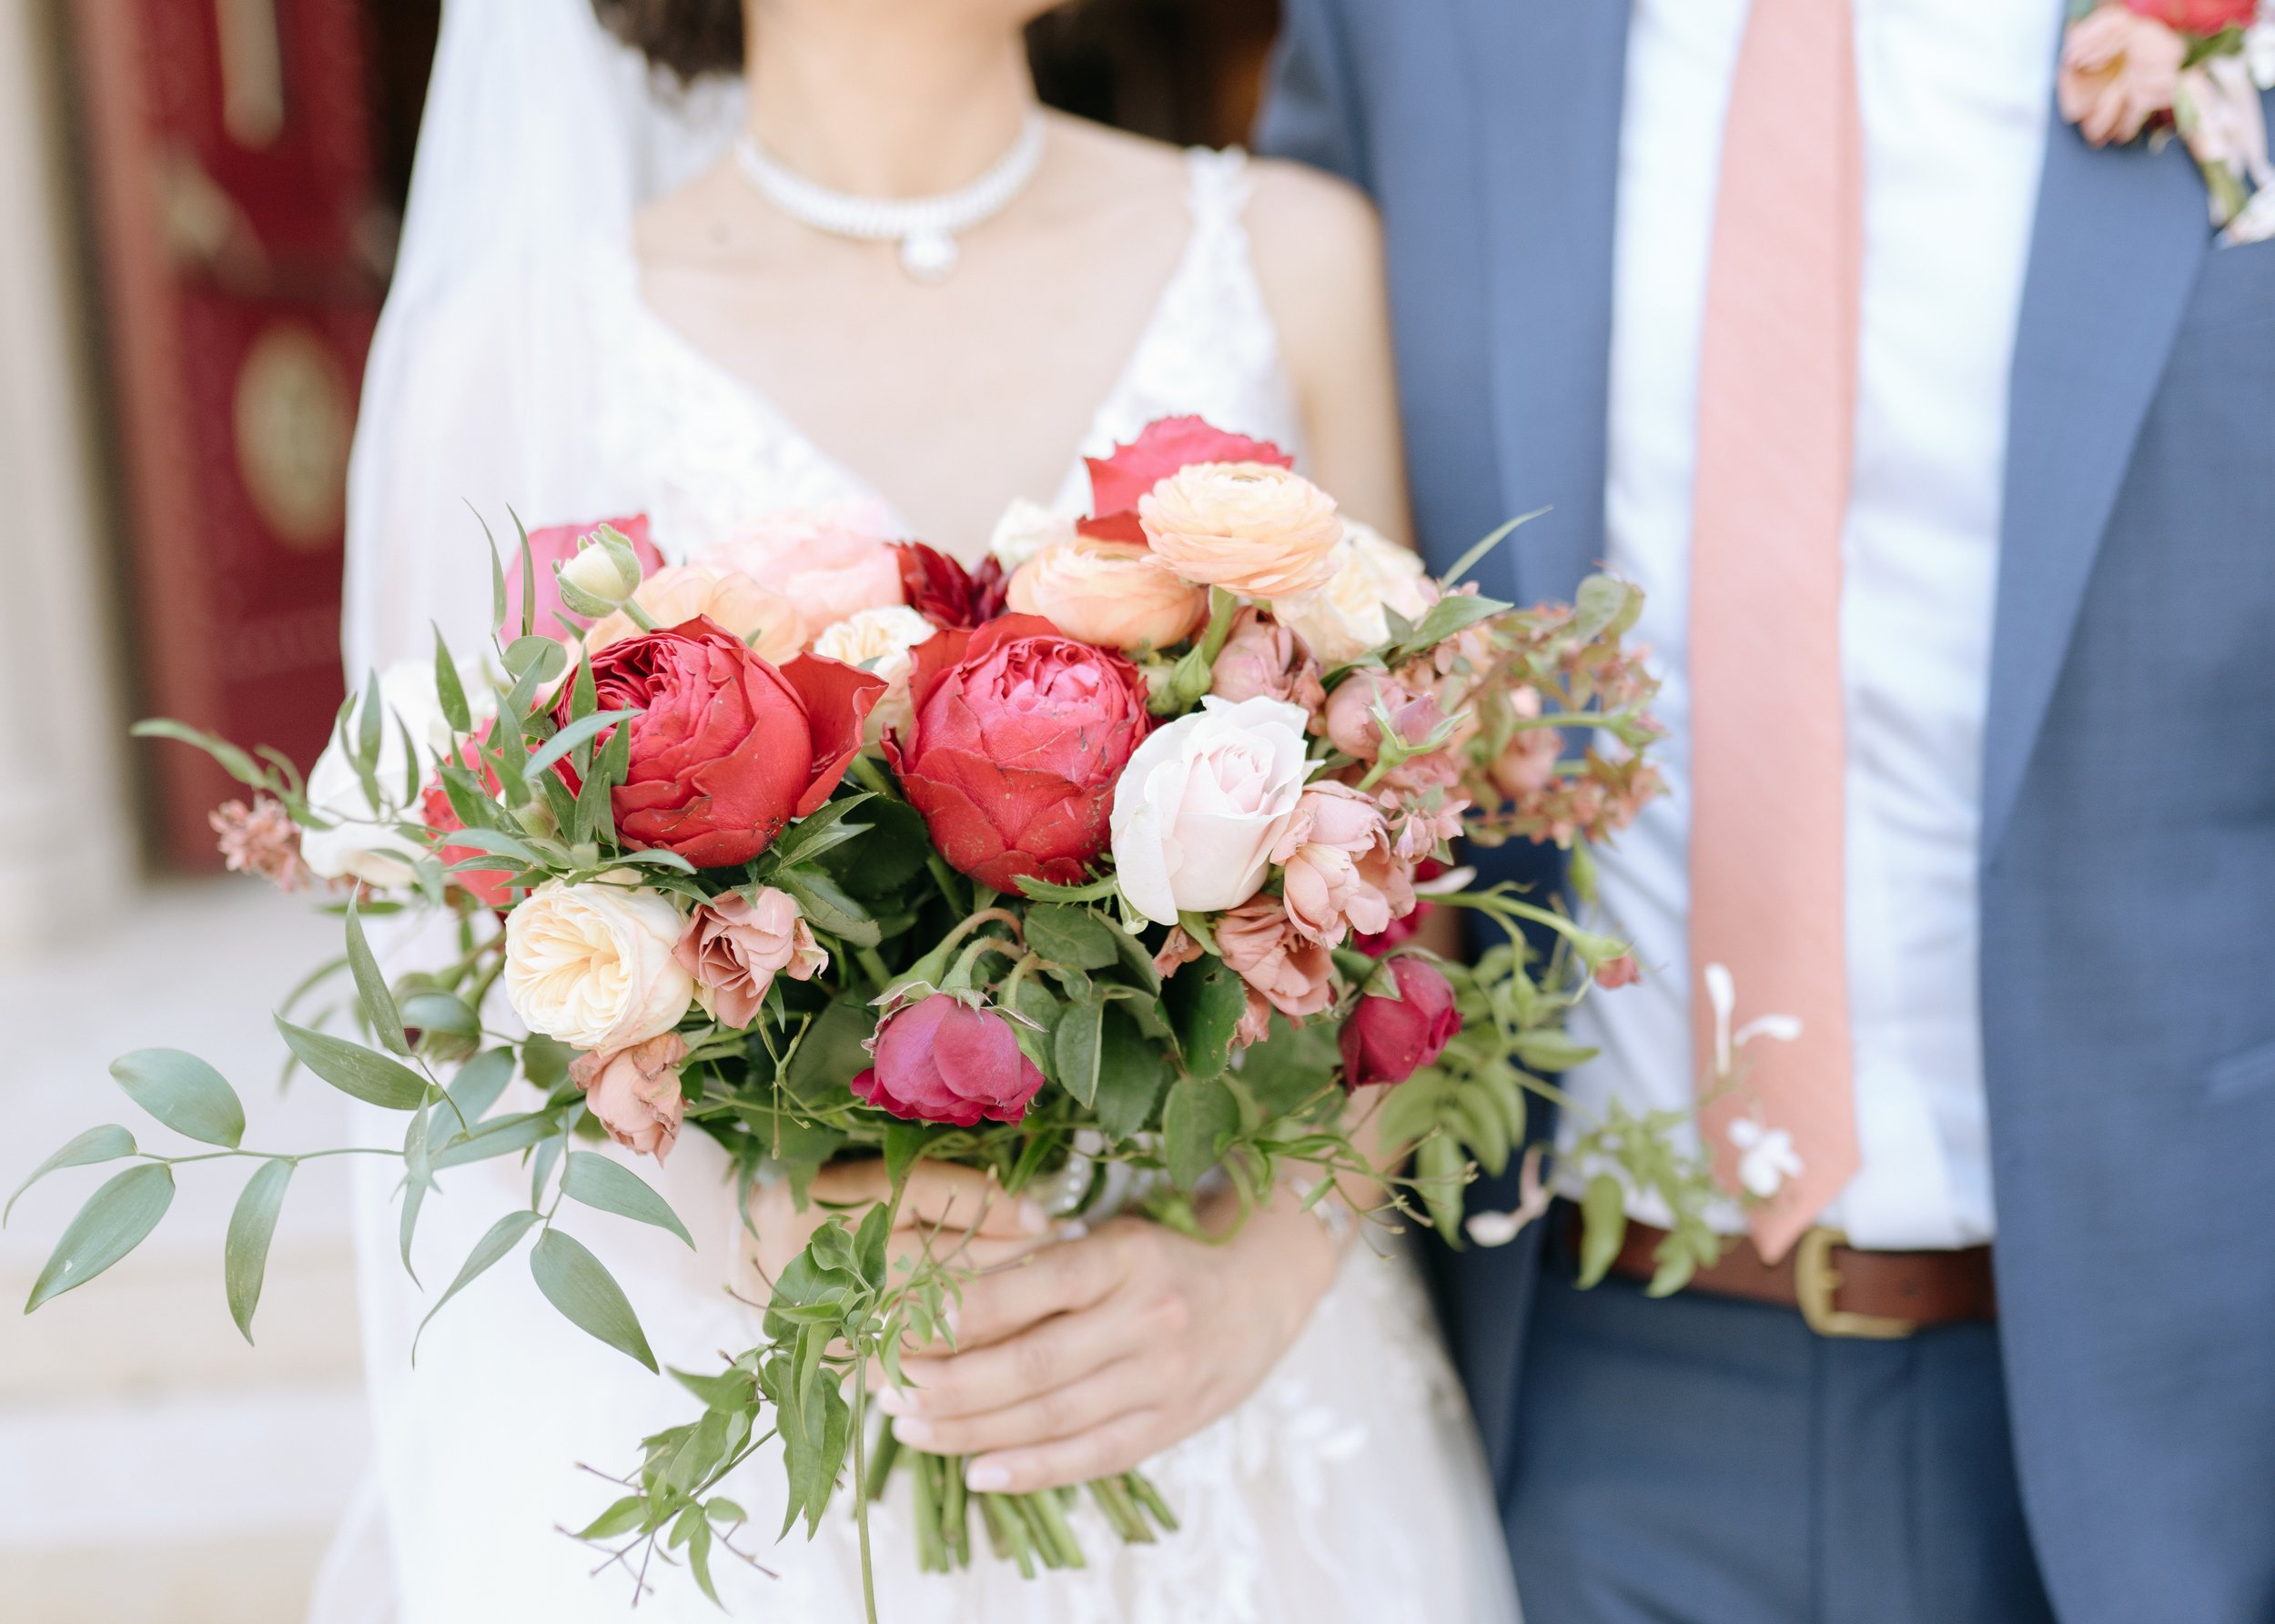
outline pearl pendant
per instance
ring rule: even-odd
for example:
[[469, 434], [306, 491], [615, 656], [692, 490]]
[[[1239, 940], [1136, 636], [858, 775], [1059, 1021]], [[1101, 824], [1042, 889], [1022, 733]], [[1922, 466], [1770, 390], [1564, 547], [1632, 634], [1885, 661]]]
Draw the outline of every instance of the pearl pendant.
[[903, 237], [900, 247], [900, 257], [905, 273], [919, 282], [935, 284], [945, 281], [956, 269], [960, 255], [953, 237], [944, 232], [920, 229]]

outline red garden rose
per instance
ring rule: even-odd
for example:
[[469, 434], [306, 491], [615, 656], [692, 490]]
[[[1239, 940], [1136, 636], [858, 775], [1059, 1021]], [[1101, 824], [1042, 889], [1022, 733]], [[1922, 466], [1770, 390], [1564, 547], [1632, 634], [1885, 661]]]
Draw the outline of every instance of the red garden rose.
[[1107, 845], [1112, 785], [1149, 725], [1143, 679], [1122, 656], [1067, 638], [1042, 618], [1011, 614], [973, 631], [943, 631], [915, 647], [909, 681], [914, 726], [885, 741], [888, 758], [945, 859], [956, 869], [1006, 893], [1025, 874], [1056, 883], [1079, 883], [1090, 859]]
[[1018, 1123], [1046, 1079], [1021, 1050], [1007, 1020], [994, 1012], [975, 1008], [951, 994], [935, 994], [886, 1018], [871, 1044], [875, 1064], [852, 1080], [850, 1086], [857, 1096], [902, 1118], [969, 1127], [985, 1118], [1005, 1123]]
[[[618, 834], [630, 846], [672, 851], [700, 868], [743, 863], [765, 850], [790, 820], [814, 812], [836, 787], [861, 744], [864, 721], [887, 686], [881, 679], [842, 662], [805, 653], [775, 668], [706, 618], [612, 643], [592, 659], [600, 709], [643, 711], [632, 723], [628, 780], [612, 792]], [[565, 689], [554, 714], [558, 725], [570, 721], [570, 697]]]
[[2217, 35], [2229, 26], [2249, 28], [2256, 15], [2258, 0], [2123, 0], [2123, 4], [2135, 14], [2156, 20], [2182, 34], [2207, 36]]
[[[502, 910], [510, 902], [510, 880], [518, 868], [509, 861], [495, 868], [468, 869], [449, 875], [450, 881], [462, 887], [484, 907]], [[422, 791], [421, 813], [428, 829], [446, 834], [466, 827], [452, 807], [439, 772]], [[470, 740], [460, 746], [460, 762], [494, 796], [500, 787], [495, 772], [481, 754], [480, 746], [487, 742], [491, 730], [486, 725], [477, 740]], [[482, 854], [478, 848], [445, 843], [438, 853], [445, 866]]]
[[1346, 1089], [1406, 1081], [1416, 1070], [1435, 1061], [1462, 1025], [1451, 986], [1441, 973], [1419, 956], [1400, 955], [1387, 962], [1401, 995], [1396, 998], [1371, 994], [1361, 998], [1340, 1031], [1340, 1041]]
[[[559, 615], [580, 628], [589, 623], [587, 617], [571, 615], [562, 603], [555, 579], [557, 567], [578, 555], [582, 539], [607, 524], [625, 536], [645, 572], [652, 574], [665, 563], [651, 539], [649, 520], [645, 514], [581, 524], [546, 527], [528, 532], [537, 594], [534, 625], [537, 635], [554, 636], [560, 633]], [[517, 635], [521, 622], [521, 572], [517, 555], [503, 560], [508, 592], [507, 635]]]
[[1091, 477], [1093, 517], [1078, 523], [1081, 533], [1110, 540], [1144, 543], [1147, 540], [1137, 515], [1138, 501], [1163, 479], [1193, 464], [1254, 462], [1292, 469], [1293, 459], [1271, 443], [1218, 430], [1197, 415], [1159, 419], [1148, 425], [1133, 443], [1118, 446], [1107, 459], [1085, 459]]

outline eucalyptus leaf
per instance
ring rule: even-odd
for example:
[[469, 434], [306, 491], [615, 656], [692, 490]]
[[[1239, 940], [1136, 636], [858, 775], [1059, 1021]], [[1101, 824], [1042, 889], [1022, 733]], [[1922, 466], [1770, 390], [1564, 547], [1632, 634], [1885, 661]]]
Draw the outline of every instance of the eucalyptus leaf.
[[232, 1213], [226, 1234], [224, 1257], [225, 1289], [231, 1316], [249, 1345], [254, 1341], [250, 1326], [262, 1291], [268, 1257], [281, 1204], [294, 1169], [292, 1161], [279, 1157], [264, 1161], [249, 1179]]
[[347, 954], [364, 1015], [383, 1045], [397, 1055], [408, 1055], [410, 1049], [405, 1034], [403, 1019], [363, 931], [355, 901], [351, 897], [345, 916]]
[[154, 1229], [170, 1205], [176, 1188], [170, 1167], [159, 1163], [145, 1163], [118, 1173], [96, 1190], [69, 1224], [35, 1283], [25, 1306], [27, 1314], [59, 1295], [94, 1278], [126, 1255]]
[[571, 1323], [658, 1374], [660, 1369], [626, 1296], [592, 1251], [558, 1229], [547, 1228], [541, 1236], [531, 1259], [531, 1273], [541, 1293]]
[[5, 1225], [17, 1199], [49, 1173], [71, 1167], [98, 1164], [136, 1154], [136, 1145], [132, 1135], [124, 1126], [105, 1125], [85, 1130], [44, 1161], [16, 1187], [0, 1215], [0, 1225]]
[[519, 765], [523, 779], [535, 782], [539, 775], [581, 745], [617, 724], [633, 720], [643, 713], [636, 709], [597, 712], [575, 721], [551, 737], [541, 748], [528, 755]]
[[473, 728], [470, 710], [459, 672], [438, 624], [430, 622], [434, 636], [435, 675], [439, 701], [447, 725], [458, 735], [470, 734]]
[[693, 1249], [693, 1237], [664, 1199], [635, 1174], [617, 1161], [598, 1153], [577, 1151], [569, 1153], [561, 1185], [561, 1194], [588, 1205], [665, 1229]]
[[173, 1049], [145, 1049], [124, 1055], [111, 1063], [110, 1073], [136, 1104], [166, 1126], [199, 1142], [235, 1149], [240, 1145], [246, 1125], [242, 1105], [235, 1091], [214, 1067], [196, 1056]]
[[152, 719], [135, 723], [130, 730], [132, 737], [166, 739], [186, 743], [207, 753], [235, 780], [257, 790], [268, 787], [268, 775], [250, 754], [227, 741], [169, 719]]
[[1551, 509], [1542, 507], [1512, 519], [1473, 545], [1459, 557], [1441, 580], [1441, 589], [1450, 591], [1477, 564], [1522, 526], [1548, 513]]
[[415, 1364], [419, 1338], [438, 1312], [464, 1287], [511, 1252], [532, 1226], [539, 1222], [540, 1214], [527, 1210], [514, 1210], [501, 1216], [479, 1240], [453, 1280], [421, 1321], [414, 1336], [411, 1356]]
[[459, 1115], [470, 1127], [477, 1123], [502, 1094], [511, 1082], [516, 1064], [512, 1049], [502, 1047], [486, 1051], [461, 1065], [447, 1092]]
[[1582, 1233], [1577, 1285], [1582, 1288], [1592, 1287], [1604, 1277], [1623, 1245], [1627, 1225], [1623, 1189], [1618, 1177], [1609, 1173], [1601, 1173], [1590, 1179], [1583, 1192], [1582, 1202]]
[[416, 1030], [424, 1034], [438, 1033], [464, 1037], [479, 1037], [481, 1029], [474, 1011], [457, 994], [436, 991], [423, 991], [410, 994], [399, 1002], [399, 1014], [406, 1032]]
[[413, 1110], [427, 1097], [428, 1084], [422, 1077], [399, 1062], [357, 1044], [304, 1028], [279, 1017], [274, 1022], [294, 1055], [313, 1073], [345, 1094], [385, 1109]]
[[528, 1149], [560, 1131], [552, 1112], [543, 1111], [501, 1116], [480, 1124], [470, 1135], [452, 1138], [433, 1149], [430, 1170], [436, 1172]]

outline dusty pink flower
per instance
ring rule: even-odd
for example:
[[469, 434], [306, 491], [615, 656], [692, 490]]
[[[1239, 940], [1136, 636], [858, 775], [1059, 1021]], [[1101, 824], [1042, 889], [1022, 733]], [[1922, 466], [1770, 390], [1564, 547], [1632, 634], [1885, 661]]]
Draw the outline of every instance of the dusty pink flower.
[[587, 1109], [618, 1144], [663, 1162], [675, 1142], [682, 1121], [683, 1105], [678, 1068], [688, 1054], [686, 1043], [676, 1032], [669, 1032], [609, 1054], [588, 1054], [578, 1056], [570, 1067], [571, 1080], [585, 1092]]
[[1433, 694], [1417, 691], [1389, 673], [1366, 668], [1353, 672], [1330, 694], [1324, 714], [1325, 731], [1334, 748], [1360, 761], [1372, 762], [1380, 752], [1381, 729], [1373, 713], [1378, 700], [1391, 718], [1398, 736], [1410, 745], [1428, 738], [1445, 719]]
[[1271, 855], [1283, 868], [1283, 901], [1294, 932], [1309, 942], [1339, 946], [1353, 930], [1369, 935], [1387, 929], [1392, 920], [1411, 911], [1415, 902], [1410, 866], [1396, 857], [1383, 809], [1372, 797], [1343, 784], [1316, 783], [1304, 792], [1287, 832]]
[[[1559, 729], [1535, 726], [1516, 731], [1488, 770], [1493, 786], [1506, 800], [1522, 803], [1549, 788], [1555, 781], [1563, 741]], [[1507, 698], [1512, 710], [1522, 720], [1537, 719], [1542, 713], [1541, 695], [1537, 690], [1525, 685], [1511, 691]]]
[[1241, 610], [1211, 670], [1211, 694], [1234, 702], [1259, 697], [1297, 703], [1316, 716], [1326, 704], [1319, 663], [1289, 628], [1251, 607]]
[[1246, 1006], [1232, 1037], [1230, 1046], [1236, 1052], [1265, 1039], [1269, 1034], [1272, 1006], [1253, 986], [1245, 988]]
[[675, 949], [675, 959], [695, 979], [694, 1001], [712, 1017], [728, 1027], [747, 1028], [753, 1024], [776, 973], [785, 973], [794, 980], [807, 980], [828, 965], [828, 953], [820, 948], [792, 896], [771, 886], [759, 889], [754, 901], [740, 893], [728, 893], [694, 907], [686, 932]]
[[1633, 954], [1622, 954], [1603, 963], [1594, 973], [1595, 983], [1605, 990], [1613, 990], [1640, 982], [1643, 974]]
[[886, 1017], [871, 1044], [875, 1064], [850, 1082], [854, 1094], [904, 1119], [970, 1127], [985, 1118], [1004, 1123], [1019, 1123], [1046, 1078], [1024, 1054], [1006, 1018], [993, 1010], [977, 1009], [951, 994], [935, 994]]
[[1152, 962], [1157, 973], [1164, 978], [1170, 976], [1182, 965], [1196, 961], [1203, 955], [1204, 950], [1179, 924], [1170, 928], [1161, 948], [1156, 954]]
[[2060, 112], [2095, 146], [2134, 140], [2151, 120], [2170, 113], [2187, 46], [2185, 41], [2163, 22], [2139, 15], [2123, 4], [2105, 4], [2069, 27], [2064, 40], [2056, 86]]
[[301, 856], [299, 831], [280, 802], [265, 795], [257, 795], [251, 807], [233, 799], [208, 813], [208, 824], [217, 837], [217, 847], [229, 872], [252, 873], [268, 880], [288, 894], [310, 886], [317, 878]]
[[772, 514], [731, 538], [708, 548], [694, 562], [741, 573], [795, 603], [810, 635], [864, 610], [903, 604], [905, 593], [900, 558], [885, 539], [892, 521], [881, 504], [871, 503], [813, 510], [785, 510]]
[[1378, 795], [1392, 831], [1394, 852], [1401, 861], [1417, 864], [1432, 856], [1440, 846], [1458, 839], [1462, 833], [1463, 815], [1472, 804], [1467, 799], [1434, 792], [1414, 796], [1402, 795], [1390, 789]]
[[1219, 916], [1214, 927], [1220, 953], [1226, 963], [1273, 1007], [1293, 1019], [1319, 1013], [1333, 1003], [1331, 952], [1326, 947], [1302, 939], [1296, 932], [1280, 899], [1260, 894]]

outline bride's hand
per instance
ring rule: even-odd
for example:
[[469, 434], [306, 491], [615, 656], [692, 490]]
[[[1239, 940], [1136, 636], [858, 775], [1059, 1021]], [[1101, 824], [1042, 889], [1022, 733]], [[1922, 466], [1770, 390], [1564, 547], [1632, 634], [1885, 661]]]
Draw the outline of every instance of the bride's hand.
[[1127, 1470], [1226, 1413], [1253, 1391], [1293, 1341], [1332, 1278], [1340, 1248], [1325, 1226], [1286, 1193], [1227, 1242], [1212, 1246], [1139, 1218], [1117, 1218], [1086, 1237], [1040, 1250], [1014, 1267], [966, 1283], [956, 1318], [957, 1352], [903, 1358], [906, 1388], [882, 1390], [877, 1399], [905, 1443], [931, 1452], [976, 1456], [966, 1468], [966, 1484], [977, 1491], [1024, 1492]]
[[[1000, 1266], [1047, 1242], [1050, 1222], [1036, 1202], [1008, 1196], [992, 1178], [977, 1170], [920, 1162], [912, 1171], [896, 1215], [892, 1246], [895, 1257], [915, 1256], [928, 1248], [935, 1258], [951, 1259], [960, 1270], [975, 1272]], [[834, 1213], [842, 1213], [856, 1226], [868, 1207], [890, 1195], [883, 1160], [870, 1159], [829, 1165], [814, 1176], [804, 1210], [797, 1208], [786, 1182], [754, 1186], [747, 1205], [751, 1260], [769, 1286]]]

